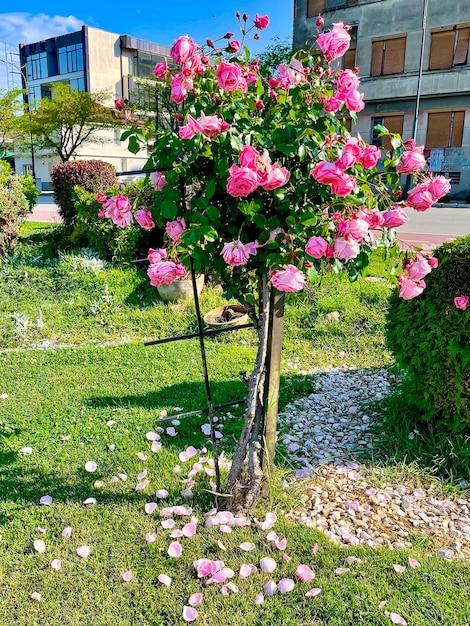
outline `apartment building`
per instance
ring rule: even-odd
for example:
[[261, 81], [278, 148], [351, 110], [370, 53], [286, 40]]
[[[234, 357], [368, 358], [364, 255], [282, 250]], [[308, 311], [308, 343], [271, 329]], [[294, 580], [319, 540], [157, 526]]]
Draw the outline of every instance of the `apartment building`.
[[[151, 77], [155, 64], [169, 57], [169, 48], [127, 35], [121, 35], [83, 25], [81, 30], [30, 44], [19, 44], [20, 64], [23, 69], [23, 85], [26, 90], [29, 104], [33, 108], [41, 98], [50, 97], [53, 84], [59, 82], [70, 84], [73, 89], [90, 92], [106, 90], [110, 95], [109, 105], [113, 106], [114, 97], [130, 98], [137, 88], [136, 79]], [[143, 149], [135, 156], [127, 150], [127, 143], [120, 141], [121, 130], [103, 129], [99, 135], [101, 142], [84, 144], [77, 152], [76, 159], [101, 159], [112, 163], [119, 172], [141, 169], [147, 160], [147, 152]], [[36, 154], [34, 158], [34, 167], [39, 188], [46, 191], [51, 189], [50, 172], [59, 159]], [[32, 173], [32, 158], [16, 159], [16, 173]]]
[[351, 47], [342, 60], [343, 68], [359, 67], [366, 108], [358, 116], [358, 122], [353, 132], [358, 133], [367, 141], [385, 149], [390, 146], [373, 131], [374, 125], [383, 124], [391, 131], [401, 133], [405, 139], [415, 136], [417, 143], [425, 146], [429, 170], [443, 174], [451, 180], [453, 193], [469, 194], [470, 186], [470, 65], [469, 50], [470, 28], [470, 0], [294, 0], [294, 43], [298, 48], [313, 38], [316, 32], [315, 18], [322, 13], [327, 28], [337, 21], [351, 25]]

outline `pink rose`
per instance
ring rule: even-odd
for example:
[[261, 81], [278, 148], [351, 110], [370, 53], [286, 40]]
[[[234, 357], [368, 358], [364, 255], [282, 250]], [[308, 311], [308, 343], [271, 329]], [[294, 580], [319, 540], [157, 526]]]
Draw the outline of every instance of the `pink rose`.
[[387, 211], [382, 214], [383, 218], [383, 226], [387, 228], [396, 228], [403, 225], [408, 221], [408, 216], [405, 210], [398, 207]]
[[156, 264], [167, 257], [167, 255], [166, 250], [162, 249], [154, 249], [150, 248], [148, 254], [148, 259], [150, 264], [152, 265]]
[[282, 167], [275, 163], [269, 170], [267, 175], [266, 180], [262, 185], [263, 189], [268, 190], [273, 190], [282, 186], [286, 184], [290, 177], [290, 172], [286, 168]]
[[188, 114], [187, 119], [187, 124], [179, 128], [179, 134], [180, 138], [188, 140], [193, 138], [196, 133], [200, 133], [204, 132], [202, 124], [198, 121]]
[[154, 68], [153, 72], [156, 78], [160, 79], [164, 79], [165, 78], [168, 67], [166, 61], [166, 60], [162, 63], [157, 63]]
[[258, 177], [255, 171], [246, 167], [239, 167], [236, 165], [232, 165], [229, 169], [230, 175], [228, 180], [226, 189], [228, 193], [234, 197], [240, 197], [247, 196], [258, 188]]
[[271, 276], [271, 282], [274, 287], [280, 291], [289, 292], [297, 292], [303, 289], [305, 282], [305, 278], [302, 272], [289, 263], [288, 265], [284, 265], [282, 269], [272, 271]]
[[321, 237], [313, 236], [308, 240], [305, 251], [310, 256], [316, 259], [319, 259], [327, 255], [327, 253], [331, 247], [327, 241]]
[[340, 75], [337, 80], [337, 89], [343, 92], [347, 92], [353, 90], [358, 89], [360, 83], [359, 79], [355, 73], [351, 69], [346, 69], [340, 73]]
[[172, 76], [172, 82], [170, 98], [177, 104], [183, 103], [187, 95], [187, 91], [183, 85], [182, 81], [182, 77], [178, 75], [174, 75], [176, 76]]
[[415, 210], [419, 212], [424, 212], [431, 208], [434, 201], [434, 199], [429, 189], [429, 183], [423, 183], [418, 185], [412, 189], [408, 193], [408, 198], [407, 203]]
[[361, 163], [365, 169], [370, 169], [376, 166], [379, 159], [381, 155], [380, 149], [374, 145], [368, 145], [364, 150], [363, 154], [361, 158]]
[[329, 162], [325, 161], [320, 161], [314, 168], [311, 173], [312, 177], [319, 182], [325, 184], [330, 184], [335, 181], [343, 175], [342, 170], [334, 163]]
[[249, 249], [247, 250], [246, 246], [238, 240], [225, 244], [221, 253], [226, 263], [232, 266], [236, 266], [245, 265], [248, 260], [250, 254]]
[[329, 113], [333, 113], [338, 111], [341, 107], [343, 101], [335, 97], [331, 97], [326, 100], [324, 104], [324, 108], [325, 112]]
[[469, 302], [469, 296], [463, 295], [454, 298], [454, 303], [457, 309], [465, 310], [468, 306]]
[[96, 194], [96, 199], [99, 203], [104, 204], [107, 200], [108, 199], [106, 195], [100, 192]]
[[355, 112], [359, 112], [363, 110], [365, 106], [363, 99], [363, 95], [358, 90], [354, 89], [354, 90], [349, 91], [344, 94], [344, 101], [347, 108], [351, 111]]
[[432, 269], [426, 258], [417, 258], [417, 259], [408, 263], [405, 268], [408, 278], [409, 279], [416, 282], [420, 280], [430, 273]]
[[238, 156], [238, 161], [240, 166], [249, 168], [255, 170], [257, 169], [257, 160], [260, 156], [257, 150], [251, 146], [245, 145], [242, 149]]
[[[355, 137], [350, 137], [343, 147], [343, 152], [349, 152], [353, 154], [356, 161], [360, 160], [362, 158], [364, 151], [364, 147], [365, 149], [364, 143]], [[337, 141], [337, 137], [331, 136], [331, 143], [335, 143]]]
[[98, 216], [100, 218], [105, 218], [106, 216], [106, 212], [104, 208], [103, 207], [100, 211], [99, 209]]
[[121, 111], [123, 107], [122, 101], [119, 99], [115, 99], [114, 102], [115, 108], [119, 111]]
[[430, 192], [434, 202], [444, 196], [450, 191], [451, 187], [450, 181], [443, 176], [437, 176], [432, 179], [429, 185], [428, 190]]
[[202, 112], [201, 116], [198, 120], [202, 128], [202, 132], [210, 138], [216, 137], [221, 133], [223, 121], [215, 115], [207, 116]]
[[360, 248], [359, 243], [349, 236], [347, 235], [343, 237], [336, 237], [334, 241], [334, 248], [335, 256], [339, 259], [344, 259], [344, 260], [356, 258], [360, 252]]
[[402, 174], [411, 174], [420, 170], [424, 168], [426, 164], [426, 160], [423, 154], [424, 146], [419, 146], [405, 152], [402, 157], [401, 162], [396, 166], [396, 171]]
[[369, 222], [364, 219], [360, 218], [355, 218], [357, 219], [352, 219], [347, 222], [348, 231], [354, 240], [360, 242], [368, 235], [370, 226]]
[[150, 177], [151, 185], [155, 190], [160, 191], [167, 185], [167, 182], [164, 174], [157, 171], [150, 173]]
[[399, 281], [401, 285], [399, 293], [400, 297], [406, 300], [412, 299], [421, 294], [426, 286], [425, 281], [421, 280], [417, 282], [404, 278], [399, 277]]
[[258, 30], [262, 30], [266, 28], [269, 24], [270, 23], [270, 19], [267, 15], [263, 16], [256, 14], [254, 22], [255, 26]]
[[230, 52], [233, 53], [237, 53], [241, 48], [240, 42], [236, 40], [231, 40], [233, 41], [229, 41], [227, 46]]
[[356, 159], [353, 153], [349, 151], [344, 151], [335, 163], [340, 169], [345, 170], [352, 166], [356, 163]]
[[347, 175], [343, 174], [342, 176], [331, 183], [331, 189], [332, 193], [340, 197], [344, 197], [350, 194], [354, 191], [356, 187], [356, 183], [355, 178], [351, 175]]
[[177, 64], [182, 65], [188, 62], [194, 54], [196, 47], [191, 37], [186, 36], [182, 36], [177, 39], [173, 44], [170, 50], [170, 55]]
[[154, 265], [150, 265], [147, 271], [148, 277], [149, 275], [151, 285], [156, 287], [169, 284], [182, 277], [186, 274], [186, 270], [182, 264], [178, 264], [172, 261], [162, 261]]
[[117, 226], [124, 227], [129, 225], [133, 222], [133, 217], [131, 211], [131, 205], [127, 198], [121, 194], [109, 199], [104, 203], [103, 208], [105, 211], [105, 217], [110, 218]]
[[243, 70], [241, 66], [236, 63], [229, 63], [222, 61], [218, 66], [216, 70], [216, 78], [219, 87], [228, 92], [236, 90], [240, 90], [246, 92], [247, 88], [245, 79], [243, 77]]
[[179, 217], [174, 221], [168, 222], [165, 227], [166, 232], [171, 239], [177, 243], [180, 239], [182, 234], [186, 229], [186, 225], [185, 221], [183, 217]]
[[143, 228], [148, 231], [154, 228], [155, 224], [151, 213], [147, 209], [143, 208], [135, 212], [134, 216], [139, 225]]
[[328, 61], [331, 61], [344, 55], [350, 44], [350, 36], [344, 28], [344, 24], [341, 22], [333, 24], [333, 29], [329, 32], [320, 34], [317, 39], [318, 45]]

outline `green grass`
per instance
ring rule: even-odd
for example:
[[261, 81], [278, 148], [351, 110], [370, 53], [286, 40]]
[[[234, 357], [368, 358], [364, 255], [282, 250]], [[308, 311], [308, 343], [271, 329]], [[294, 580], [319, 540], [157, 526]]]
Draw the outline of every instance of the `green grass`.
[[[134, 268], [108, 269], [96, 274], [75, 269], [70, 258], [62, 257], [57, 264], [28, 263], [29, 239], [23, 240], [17, 259], [1, 265], [0, 328], [5, 347], [0, 352], [0, 394], [8, 394], [0, 403], [0, 626], [172, 626], [182, 624], [182, 608], [191, 593], [201, 591], [204, 595], [196, 625], [383, 626], [391, 624], [385, 610], [401, 613], [410, 626], [463, 626], [469, 621], [470, 564], [444, 562], [431, 555], [418, 535], [412, 549], [397, 553], [384, 549], [338, 548], [315, 530], [285, 521], [282, 512], [297, 504], [299, 493], [283, 483], [289, 462], [280, 456], [271, 501], [263, 500], [255, 514], [261, 517], [269, 509], [278, 511], [277, 534], [287, 538], [291, 563], [284, 562], [276, 548], [255, 528], [238, 528], [229, 536], [215, 529], [199, 530], [195, 536], [182, 540], [183, 556], [174, 560], [167, 555], [170, 531], [161, 529], [158, 514], [146, 515], [143, 504], [154, 500], [156, 489], [168, 489], [167, 505], [180, 504], [182, 483], [193, 463], [179, 463], [177, 453], [190, 444], [201, 447], [207, 443], [199, 428], [205, 416], [183, 420], [174, 439], [162, 434], [163, 450], [153, 455], [145, 433], [156, 428], [161, 410], [189, 410], [206, 405], [197, 340], [144, 348], [141, 339], [192, 330], [196, 322], [191, 305], [165, 305], [147, 285], [145, 275]], [[383, 345], [382, 324], [389, 287], [384, 283], [361, 282], [353, 285], [329, 275], [321, 285], [313, 286], [306, 295], [290, 297], [286, 317], [281, 405], [312, 390], [313, 378], [299, 374], [322, 365], [359, 365], [372, 367], [392, 362]], [[207, 340], [207, 355], [215, 403], [242, 397], [247, 392], [237, 373], [251, 368], [255, 352], [253, 332], [248, 330]], [[279, 566], [272, 576], [258, 573], [238, 583], [239, 593], [225, 598], [217, 585], [206, 587], [196, 576], [191, 562], [201, 557], [220, 558], [237, 573], [241, 563], [258, 563], [263, 556], [274, 556]], [[298, 564], [307, 563], [316, 571], [315, 581], [297, 585], [290, 596], [274, 595], [257, 608], [252, 601], [267, 580], [292, 576]], [[213, 505], [207, 476], [198, 473], [191, 505], [202, 526], [203, 514]], [[229, 452], [240, 430], [240, 409], [225, 419], [223, 449]], [[10, 312], [23, 311], [32, 321], [21, 336], [8, 319]], [[344, 576], [335, 576], [333, 572], [350, 553], [364, 560]], [[88, 314], [91, 303], [102, 295], [105, 284], [112, 299], [98, 314]], [[409, 555], [421, 562], [421, 567], [397, 576], [391, 564], [405, 564]], [[49, 245], [43, 233], [28, 223], [35, 253]], [[222, 300], [216, 289], [206, 289], [201, 302], [206, 309]], [[143, 492], [136, 492], [137, 476], [145, 467], [150, 482]], [[43, 340], [72, 345], [42, 350], [30, 347]], [[117, 342], [127, 333], [128, 343], [98, 347], [88, 340]], [[174, 578], [171, 588], [163, 587], [156, 579], [161, 572]], [[79, 559], [74, 550], [86, 544], [92, 549], [88, 559]], [[35, 553], [32, 543], [41, 537], [48, 547], [44, 554]], [[243, 553], [236, 547], [245, 540], [256, 544], [254, 552]], [[32, 330], [39, 307], [43, 312], [44, 328]], [[93, 475], [83, 469], [87, 460], [95, 460], [99, 467]], [[318, 598], [304, 597], [310, 587], [323, 588]], [[38, 505], [40, 496], [52, 495], [52, 507]], [[70, 540], [59, 536], [65, 525], [74, 528]], [[135, 580], [124, 584], [121, 573], [131, 569]], [[340, 320], [325, 322], [325, 314], [338, 310]], [[55, 557], [63, 562], [58, 573], [49, 567]], [[128, 481], [109, 482], [119, 472], [127, 474]], [[33, 590], [43, 595], [40, 604], [29, 600]], [[147, 532], [157, 533], [155, 544], [145, 542]], [[31, 456], [18, 453], [25, 445], [34, 448]], [[88, 496], [97, 498], [97, 505], [82, 505]], [[177, 462], [183, 467], [179, 475], [172, 470]], [[148, 454], [148, 461], [139, 460], [137, 453]], [[225, 552], [216, 544], [219, 539], [228, 548]], [[316, 542], [320, 548], [316, 556], [311, 551]]]

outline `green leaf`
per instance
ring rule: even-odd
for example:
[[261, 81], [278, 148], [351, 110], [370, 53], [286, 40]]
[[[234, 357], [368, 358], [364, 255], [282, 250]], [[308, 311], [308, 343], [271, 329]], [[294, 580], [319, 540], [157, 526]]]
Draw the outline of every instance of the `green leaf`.
[[301, 223], [306, 226], [313, 226], [317, 223], [318, 219], [316, 215], [312, 213], [307, 213], [302, 216], [300, 220]]
[[216, 187], [215, 181], [216, 180], [212, 179], [207, 183], [205, 194], [208, 199], [211, 199], [214, 195]]
[[140, 145], [136, 137], [134, 135], [129, 138], [128, 148], [131, 153], [136, 154], [138, 153], [140, 149]]
[[392, 146], [394, 149], [398, 149], [402, 145], [402, 141], [400, 136], [396, 134], [392, 134], [390, 138], [390, 142]]
[[220, 216], [220, 212], [218, 208], [212, 205], [209, 205], [206, 210], [206, 216], [212, 221], [216, 221]]
[[177, 205], [173, 202], [166, 200], [168, 199], [164, 199], [161, 203], [160, 208], [162, 216], [170, 220], [174, 220], [176, 218], [178, 211]]

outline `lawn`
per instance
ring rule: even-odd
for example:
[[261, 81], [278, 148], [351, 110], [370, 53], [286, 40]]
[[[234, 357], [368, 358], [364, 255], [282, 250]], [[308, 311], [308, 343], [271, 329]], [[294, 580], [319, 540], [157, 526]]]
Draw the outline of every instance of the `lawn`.
[[[276, 511], [275, 533], [287, 539], [288, 563], [264, 531], [253, 526], [236, 528], [228, 535], [217, 528], [203, 529], [206, 512], [214, 505], [207, 473], [197, 472], [192, 498], [181, 497], [188, 474], [199, 455], [184, 463], [177, 456], [190, 445], [202, 449], [207, 443], [201, 429], [205, 416], [187, 418], [174, 425], [176, 436], [161, 432], [162, 450], [154, 453], [146, 433], [155, 431], [163, 410], [170, 415], [206, 406], [197, 340], [145, 347], [143, 340], [194, 330], [196, 321], [191, 305], [161, 303], [140, 269], [100, 267], [85, 255], [65, 254], [52, 261], [43, 258], [51, 230], [29, 224], [16, 257], [0, 265], [0, 330], [3, 346], [0, 355], [0, 535], [0, 625], [86, 626], [183, 625], [182, 611], [191, 593], [204, 593], [196, 624], [253, 625], [371, 626], [392, 624], [390, 612], [401, 614], [410, 626], [465, 626], [470, 612], [470, 564], [444, 561], [433, 555], [417, 535], [411, 549], [397, 552], [386, 549], [339, 548], [317, 530], [289, 522], [283, 516], [299, 499], [295, 484], [286, 480], [292, 469], [285, 455], [279, 456], [271, 500], [264, 500], [253, 514], [262, 520], [268, 511]], [[373, 367], [393, 362], [385, 350], [382, 331], [389, 286], [385, 280], [350, 282], [329, 275], [307, 293], [289, 298], [284, 342], [281, 405], [312, 390], [316, 366], [350, 366]], [[207, 354], [215, 403], [244, 397], [245, 388], [237, 373], [252, 367], [255, 350], [253, 331], [246, 330], [207, 340]], [[160, 508], [182, 504], [191, 507], [199, 522], [196, 534], [179, 540], [184, 549], [180, 558], [168, 556], [171, 530], [161, 527]], [[238, 593], [221, 594], [221, 584], [207, 586], [196, 575], [192, 562], [203, 557], [223, 560], [234, 572]], [[293, 577], [299, 564], [308, 564], [316, 573], [314, 581], [296, 584], [290, 595], [275, 594], [258, 607], [253, 600], [267, 581]], [[223, 450], [229, 453], [240, 428], [240, 408], [220, 417]], [[237, 580], [242, 563], [258, 564], [267, 555], [277, 560], [274, 574], [255, 573], [243, 580]], [[204, 311], [224, 302], [217, 288], [206, 288], [200, 301]], [[392, 564], [406, 565], [410, 556], [422, 564], [397, 575]], [[351, 554], [359, 558], [344, 575], [334, 573]], [[380, 278], [385, 274], [383, 264], [375, 258], [371, 272]], [[80, 559], [75, 549], [89, 545], [90, 556]], [[157, 581], [161, 573], [173, 578], [170, 588]], [[175, 516], [176, 528], [182, 528], [191, 518]], [[32, 543], [42, 538], [46, 552], [37, 552]], [[256, 546], [250, 553], [238, 548], [243, 541]], [[154, 513], [146, 513], [144, 506], [154, 501], [158, 504]], [[53, 497], [51, 506], [38, 504], [45, 494]], [[317, 597], [304, 596], [310, 588], [322, 589]], [[160, 502], [155, 493], [165, 488], [169, 495]], [[98, 467], [92, 474], [84, 469], [89, 460]], [[62, 566], [57, 572], [50, 565], [53, 559], [60, 559]], [[69, 539], [60, 535], [65, 527], [73, 528]], [[133, 580], [124, 582], [122, 575], [132, 570]], [[41, 602], [30, 600], [33, 592], [41, 594]], [[147, 533], [155, 534], [155, 542], [146, 541]], [[89, 498], [96, 498], [96, 504], [82, 504]], [[32, 448], [31, 454], [19, 452], [26, 447]]]

